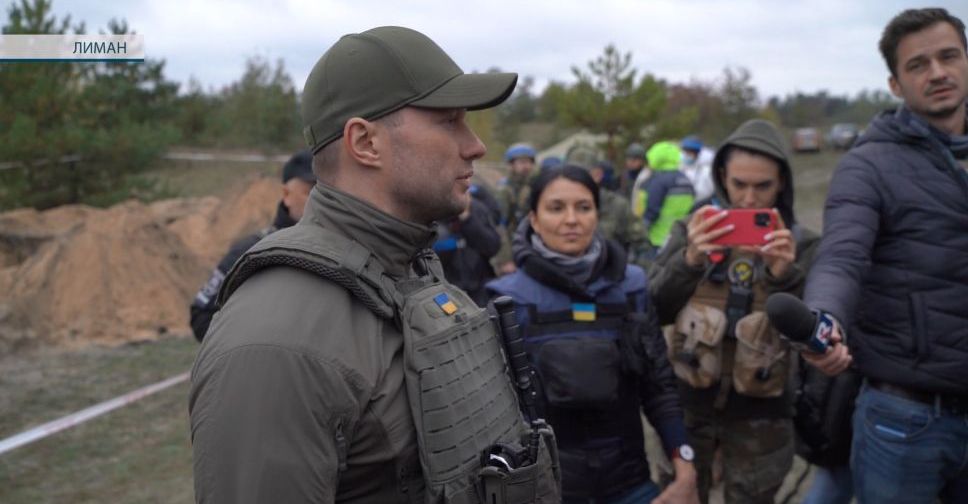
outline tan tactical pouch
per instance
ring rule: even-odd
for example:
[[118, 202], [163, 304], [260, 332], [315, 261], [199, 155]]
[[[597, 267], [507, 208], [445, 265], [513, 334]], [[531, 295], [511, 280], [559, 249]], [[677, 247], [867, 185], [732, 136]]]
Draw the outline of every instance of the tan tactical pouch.
[[720, 380], [723, 353], [722, 342], [727, 326], [727, 320], [724, 311], [696, 302], [690, 302], [678, 315], [674, 324], [663, 328], [668, 349], [670, 362], [676, 375], [694, 388], [701, 389], [710, 387]]
[[779, 333], [771, 326], [765, 312], [755, 311], [737, 321], [735, 331], [737, 340], [733, 370], [733, 386], [737, 393], [748, 396], [765, 398], [778, 397], [783, 393], [790, 367], [789, 345], [779, 337]]

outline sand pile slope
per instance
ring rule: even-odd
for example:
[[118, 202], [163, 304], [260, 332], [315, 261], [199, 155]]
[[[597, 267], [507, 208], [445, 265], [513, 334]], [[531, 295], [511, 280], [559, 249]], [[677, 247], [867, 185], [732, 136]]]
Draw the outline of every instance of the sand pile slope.
[[0, 215], [0, 352], [41, 344], [74, 346], [92, 343], [115, 344], [135, 340], [152, 339], [167, 333], [188, 334], [188, 304], [211, 270], [232, 241], [270, 223], [279, 195], [278, 181], [265, 178], [255, 180], [221, 200], [214, 197], [168, 200], [147, 205], [132, 200], [104, 210], [75, 205], [46, 211], [18, 210]]

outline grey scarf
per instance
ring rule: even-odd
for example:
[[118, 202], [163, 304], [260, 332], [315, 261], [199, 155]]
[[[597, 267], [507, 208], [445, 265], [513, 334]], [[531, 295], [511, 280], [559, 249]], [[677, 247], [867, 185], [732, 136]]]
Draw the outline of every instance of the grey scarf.
[[[965, 167], [964, 163], [968, 158], [968, 134], [964, 135], [950, 135], [933, 127], [922, 118], [910, 111], [905, 105], [897, 109], [896, 117], [902, 122], [920, 133], [924, 136], [932, 139], [942, 147], [950, 157], [949, 159], [957, 166]], [[968, 177], [968, 170], [960, 170], [963, 176]]]
[[571, 278], [580, 285], [586, 285], [592, 274], [604, 247], [601, 238], [596, 234], [587, 251], [582, 256], [571, 256], [556, 252], [547, 247], [537, 233], [532, 233], [531, 238], [531, 243], [534, 250], [541, 256], [562, 270], [564, 275]]

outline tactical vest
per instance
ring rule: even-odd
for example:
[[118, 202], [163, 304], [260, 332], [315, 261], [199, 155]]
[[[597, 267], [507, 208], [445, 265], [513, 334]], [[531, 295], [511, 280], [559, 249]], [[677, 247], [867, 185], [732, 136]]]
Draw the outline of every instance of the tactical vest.
[[563, 496], [570, 500], [588, 500], [616, 494], [649, 480], [649, 470], [643, 447], [643, 430], [639, 410], [638, 386], [649, 365], [640, 336], [644, 321], [638, 315], [634, 296], [627, 295], [622, 284], [607, 288], [592, 301], [571, 300], [563, 293], [546, 286], [520, 271], [491, 285], [498, 293], [511, 296], [515, 300], [524, 329], [524, 344], [530, 360], [538, 372], [543, 390], [540, 412], [555, 429], [562, 461]]
[[669, 355], [675, 374], [693, 388], [704, 389], [719, 383], [720, 389], [716, 401], [717, 410], [724, 407], [727, 395], [731, 389], [744, 396], [763, 398], [774, 398], [783, 395], [790, 370], [790, 358], [789, 345], [770, 324], [764, 309], [768, 294], [763, 276], [767, 273], [754, 254], [744, 253], [734, 249], [721, 264], [715, 265], [700, 283], [690, 301], [678, 314], [674, 324], [664, 328]]
[[416, 428], [427, 503], [483, 504], [485, 492], [489, 492], [487, 504], [541, 503], [559, 502], [553, 436], [543, 436], [537, 463], [511, 471], [496, 471], [484, 465], [485, 451], [497, 443], [521, 443], [531, 433], [519, 409], [517, 397], [508, 378], [502, 346], [486, 311], [477, 307], [462, 291], [445, 282], [438, 258], [429, 249], [420, 254], [412, 266], [418, 276], [395, 283], [364, 246], [321, 227], [298, 225], [278, 232], [253, 247], [233, 267], [219, 295], [220, 306], [248, 278], [263, 268], [282, 265], [303, 269], [342, 286], [378, 316], [392, 320], [403, 333], [405, 377], [411, 414]]

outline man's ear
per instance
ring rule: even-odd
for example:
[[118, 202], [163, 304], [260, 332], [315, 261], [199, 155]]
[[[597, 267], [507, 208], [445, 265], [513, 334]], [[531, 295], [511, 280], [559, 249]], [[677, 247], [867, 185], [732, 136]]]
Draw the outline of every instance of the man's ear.
[[892, 74], [888, 79], [889, 88], [894, 96], [903, 100], [904, 97], [902, 96], [901, 89], [900, 85], [896, 78]]
[[386, 144], [383, 137], [387, 134], [378, 124], [355, 116], [346, 122], [342, 139], [345, 151], [354, 162], [364, 166], [377, 168], [381, 167], [387, 154], [383, 148]]

